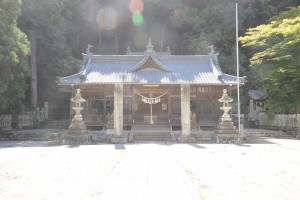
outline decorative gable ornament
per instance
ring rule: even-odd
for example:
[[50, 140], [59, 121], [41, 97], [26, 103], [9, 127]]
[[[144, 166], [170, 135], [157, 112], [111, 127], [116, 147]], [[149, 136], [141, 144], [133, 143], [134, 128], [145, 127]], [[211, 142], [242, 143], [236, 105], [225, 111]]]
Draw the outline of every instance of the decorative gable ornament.
[[154, 71], [169, 72], [166, 67], [157, 60], [157, 59], [150, 55], [144, 59], [137, 65], [131, 70], [131, 72], [144, 71]]
[[211, 57], [215, 65], [219, 65], [218, 57], [219, 53], [215, 53], [214, 45], [210, 45], [212, 46], [208, 46], [208, 47], [210, 50], [209, 56]]
[[147, 48], [146, 51], [147, 52], [152, 53], [150, 52], [154, 52], [153, 47], [154, 47], [151, 42], [151, 38], [149, 38], [148, 43], [149, 44], [145, 47]]

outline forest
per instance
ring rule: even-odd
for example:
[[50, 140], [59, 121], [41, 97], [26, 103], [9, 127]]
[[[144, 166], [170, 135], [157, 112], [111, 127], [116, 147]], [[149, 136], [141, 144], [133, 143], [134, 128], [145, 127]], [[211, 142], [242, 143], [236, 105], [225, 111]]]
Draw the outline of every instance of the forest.
[[214, 45], [216, 51], [219, 55], [219, 61], [223, 71], [236, 76], [235, 9], [235, 4], [238, 3], [240, 52], [239, 57], [240, 63], [240, 76], [247, 76], [247, 84], [241, 88], [242, 110], [247, 106], [245, 95], [249, 89], [260, 89], [266, 92], [268, 100], [267, 107], [268, 111], [274, 113], [295, 113], [300, 111], [300, 0], [153, 0], [12, 0], [0, 0], [0, 112], [5, 112], [13, 108], [30, 108], [30, 90], [31, 60], [33, 55], [36, 59], [37, 73], [37, 85], [38, 107], [46, 101], [59, 106], [69, 101], [58, 89], [56, 82], [57, 77], [70, 75], [78, 71], [82, 63], [82, 55], [89, 44], [93, 45], [92, 54], [125, 54], [128, 45], [134, 51], [143, 51], [150, 37], [156, 51], [164, 51], [169, 47], [173, 54], [208, 54], [208, 45]]

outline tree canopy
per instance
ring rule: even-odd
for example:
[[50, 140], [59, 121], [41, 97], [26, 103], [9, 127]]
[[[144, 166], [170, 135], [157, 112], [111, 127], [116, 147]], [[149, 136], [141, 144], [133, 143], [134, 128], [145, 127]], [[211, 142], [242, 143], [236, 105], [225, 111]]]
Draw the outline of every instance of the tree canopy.
[[0, 68], [0, 111], [7, 109], [10, 106], [17, 105], [21, 105], [26, 95], [25, 96], [27, 87], [28, 89], [27, 80], [30, 72], [28, 58], [30, 52], [29, 43], [26, 36], [17, 26], [17, 20], [21, 13], [21, 0], [12, 1], [8, 0], [0, 0]]
[[246, 33], [245, 36], [240, 38], [242, 42], [243, 46], [251, 46], [256, 50], [255, 53], [251, 59], [251, 64], [261, 64], [272, 60], [275, 61], [287, 56], [294, 57], [297, 52], [300, 41], [299, 35], [300, 31], [300, 7], [296, 7], [291, 9], [288, 11], [282, 12], [277, 16], [271, 18], [267, 24], [260, 25], [254, 28], [249, 28]]
[[300, 32], [300, 6], [289, 9], [291, 10], [282, 12], [277, 16], [272, 17], [267, 24], [260, 25], [254, 28], [248, 29], [244, 37], [239, 38], [240, 39], [244, 47], [252, 47], [253, 55], [251, 59], [251, 66], [260, 69], [262, 81], [262, 86], [267, 93], [268, 99], [268, 107], [271, 111], [278, 112], [295, 112], [295, 110], [300, 108], [300, 59], [300, 40], [299, 36]]
[[36, 49], [37, 65], [37, 84], [39, 104], [42, 105], [46, 101], [54, 102], [59, 101], [61, 94], [59, 96], [56, 81], [56, 77], [60, 76], [64, 76], [76, 71], [79, 67], [78, 60], [72, 56], [70, 44], [67, 40], [68, 28], [68, 17], [73, 14], [66, 12], [66, 1], [53, 0], [49, 1], [45, 0], [23, 0], [23, 11], [22, 16], [19, 20], [20, 26], [29, 37], [35, 40], [37, 45]]

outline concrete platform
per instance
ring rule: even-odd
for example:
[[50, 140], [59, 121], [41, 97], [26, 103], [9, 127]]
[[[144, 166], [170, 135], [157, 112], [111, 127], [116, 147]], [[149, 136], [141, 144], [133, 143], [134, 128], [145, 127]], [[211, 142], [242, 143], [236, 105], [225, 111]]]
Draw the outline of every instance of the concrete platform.
[[113, 200], [117, 199], [146, 200], [168, 199], [177, 200], [229, 200], [236, 199], [251, 200], [255, 199], [290, 200], [298, 200], [300, 196], [300, 140], [251, 138], [248, 144], [239, 145], [227, 144], [181, 144], [164, 142], [124, 144], [112, 144], [69, 146], [65, 145], [53, 146], [51, 142], [39, 141], [0, 141], [0, 199], [24, 200], [83, 199], [90, 199]]

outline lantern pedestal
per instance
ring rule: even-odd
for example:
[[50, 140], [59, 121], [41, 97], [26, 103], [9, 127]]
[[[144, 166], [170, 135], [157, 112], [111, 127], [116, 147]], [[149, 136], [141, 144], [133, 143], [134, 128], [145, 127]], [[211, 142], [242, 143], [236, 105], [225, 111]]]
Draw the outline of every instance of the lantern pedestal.
[[219, 124], [215, 130], [214, 131], [215, 135], [215, 139], [216, 143], [239, 143], [239, 137], [238, 131], [234, 125], [234, 123], [231, 119], [226, 121], [225, 121], [221, 119], [219, 122]]
[[89, 134], [88, 133], [87, 128], [85, 124], [82, 119], [80, 120], [79, 120], [74, 117], [69, 127], [68, 126], [68, 131], [65, 139], [66, 143], [71, 145], [86, 144], [90, 144], [91, 142], [91, 138]]

